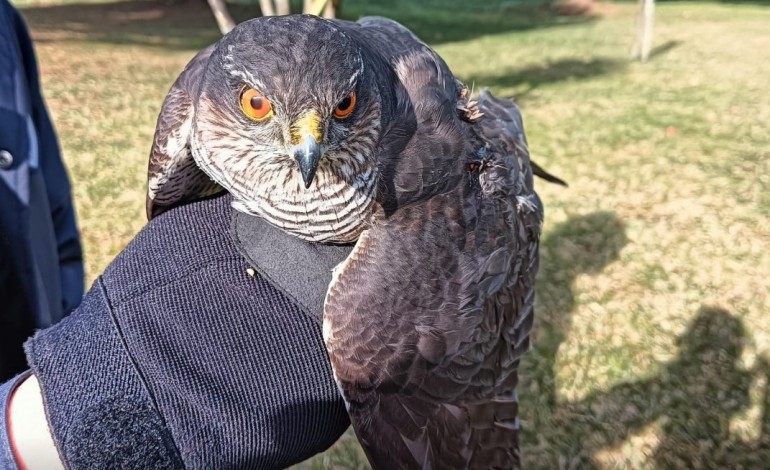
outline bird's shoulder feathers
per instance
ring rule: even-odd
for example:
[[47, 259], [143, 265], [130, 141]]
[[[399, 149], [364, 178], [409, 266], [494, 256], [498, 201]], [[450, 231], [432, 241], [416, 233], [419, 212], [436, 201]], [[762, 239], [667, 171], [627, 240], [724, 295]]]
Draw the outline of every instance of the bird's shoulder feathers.
[[194, 56], [171, 87], [163, 102], [158, 118], [150, 154], [148, 169], [147, 217], [152, 218], [174, 206], [220, 192], [222, 189], [215, 183], [195, 164], [190, 147], [190, 139], [195, 110], [195, 102], [208, 60], [215, 48], [215, 44], [204, 49]]

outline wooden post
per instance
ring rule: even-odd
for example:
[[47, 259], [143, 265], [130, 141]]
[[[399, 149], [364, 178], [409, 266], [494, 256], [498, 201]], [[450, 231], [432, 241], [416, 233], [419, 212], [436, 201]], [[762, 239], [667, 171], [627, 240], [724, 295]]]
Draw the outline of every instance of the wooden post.
[[291, 9], [290, 2], [289, 0], [275, 0], [276, 7], [276, 11], [277, 15], [288, 15], [291, 13]]
[[643, 62], [648, 60], [652, 48], [654, 20], [654, 11], [655, 9], [654, 0], [639, 0], [640, 7], [639, 14], [637, 18], [637, 28], [636, 35], [632, 52], [632, 58], [641, 60]]
[[259, 0], [260, 7], [263, 16], [274, 16], [275, 14], [275, 10], [273, 5], [272, 0]]
[[304, 0], [304, 6], [303, 13], [317, 16], [321, 16], [325, 9], [328, 2], [328, 0]]
[[336, 17], [339, 0], [327, 0], [323, 12], [323, 18], [333, 19]]
[[224, 0], [208, 0], [208, 3], [211, 9], [221, 33], [224, 35], [230, 32], [236, 25], [231, 15], [230, 15]]

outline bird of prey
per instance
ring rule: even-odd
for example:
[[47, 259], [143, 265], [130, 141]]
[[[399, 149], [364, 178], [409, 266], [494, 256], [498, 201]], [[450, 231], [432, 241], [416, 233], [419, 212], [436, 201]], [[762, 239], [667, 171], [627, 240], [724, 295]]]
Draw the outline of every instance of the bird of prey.
[[259, 216], [287, 232], [310, 242], [356, 243], [349, 257], [335, 269], [324, 306], [323, 332], [332, 367], [358, 437], [374, 469], [464, 469], [519, 468], [517, 367], [530, 339], [543, 208], [533, 186], [533, 172], [551, 177], [531, 163], [517, 105], [483, 91], [475, 102], [439, 56], [401, 24], [371, 16], [354, 23], [306, 16], [287, 16], [249, 20], [194, 58], [168, 93], [159, 118], [150, 161], [147, 213], [151, 217], [172, 206], [226, 189], [233, 195], [237, 210]]

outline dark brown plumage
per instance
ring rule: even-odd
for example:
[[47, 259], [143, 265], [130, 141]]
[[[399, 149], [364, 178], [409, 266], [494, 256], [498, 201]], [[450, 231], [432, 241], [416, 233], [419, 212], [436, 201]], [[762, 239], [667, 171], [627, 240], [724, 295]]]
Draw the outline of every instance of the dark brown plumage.
[[[518, 434], [517, 368], [521, 355], [527, 350], [533, 317], [534, 283], [538, 265], [537, 253], [543, 210], [533, 188], [532, 171], [519, 113], [513, 102], [496, 99], [484, 91], [478, 99], [479, 116], [462, 111], [461, 94], [445, 64], [428, 48], [419, 48], [394, 59], [403, 66], [400, 83], [414, 128], [407, 124], [393, 128], [397, 134], [410, 136], [398, 153], [381, 154], [380, 202], [371, 227], [363, 233], [349, 259], [339, 267], [327, 297], [324, 322], [325, 338], [335, 374], [348, 403], [351, 420], [373, 466], [379, 469], [418, 468], [449, 469], [519, 467]], [[409, 34], [392, 26], [394, 36]]]
[[[217, 183], [235, 195], [238, 209], [261, 216], [290, 233], [309, 240], [357, 241], [351, 256], [336, 268], [324, 308], [324, 335], [334, 371], [357, 434], [374, 468], [490, 469], [519, 467], [517, 376], [518, 362], [529, 345], [543, 208], [533, 186], [533, 173], [556, 183], [564, 183], [531, 162], [519, 111], [514, 102], [496, 99], [485, 91], [473, 102], [441, 58], [403, 26], [383, 18], [365, 18], [355, 23], [302, 16], [249, 21], [193, 60], [169, 93], [160, 116], [151, 157], [147, 215], [218, 190]], [[284, 143], [310, 108], [326, 153], [320, 157], [315, 181], [304, 160], [291, 158]], [[257, 123], [242, 120], [233, 104], [243, 82], [276, 102], [275, 122]], [[359, 106], [350, 119], [335, 120], [328, 114], [353, 86]], [[317, 54], [291, 47], [297, 44], [314, 44]], [[285, 126], [284, 138], [269, 129]], [[312, 79], [297, 75], [297, 70], [313, 74]]]
[[221, 192], [223, 188], [216, 183], [197, 166], [193, 158], [189, 144], [194, 108], [193, 101], [198, 92], [205, 66], [216, 44], [199, 52], [188, 64], [172, 86], [164, 100], [157, 122], [148, 167], [148, 192], [146, 202], [147, 218], [151, 219], [169, 208]]

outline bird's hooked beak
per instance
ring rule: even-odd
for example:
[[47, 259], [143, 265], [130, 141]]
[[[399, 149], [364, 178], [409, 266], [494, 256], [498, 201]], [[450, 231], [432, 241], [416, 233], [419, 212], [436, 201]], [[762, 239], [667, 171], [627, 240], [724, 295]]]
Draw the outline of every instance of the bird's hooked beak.
[[322, 139], [321, 132], [321, 120], [319, 115], [314, 112], [309, 112], [297, 121], [291, 128], [292, 148], [291, 146], [290, 151], [298, 165], [306, 188], [309, 188], [314, 178], [322, 153], [322, 149], [320, 143]]

